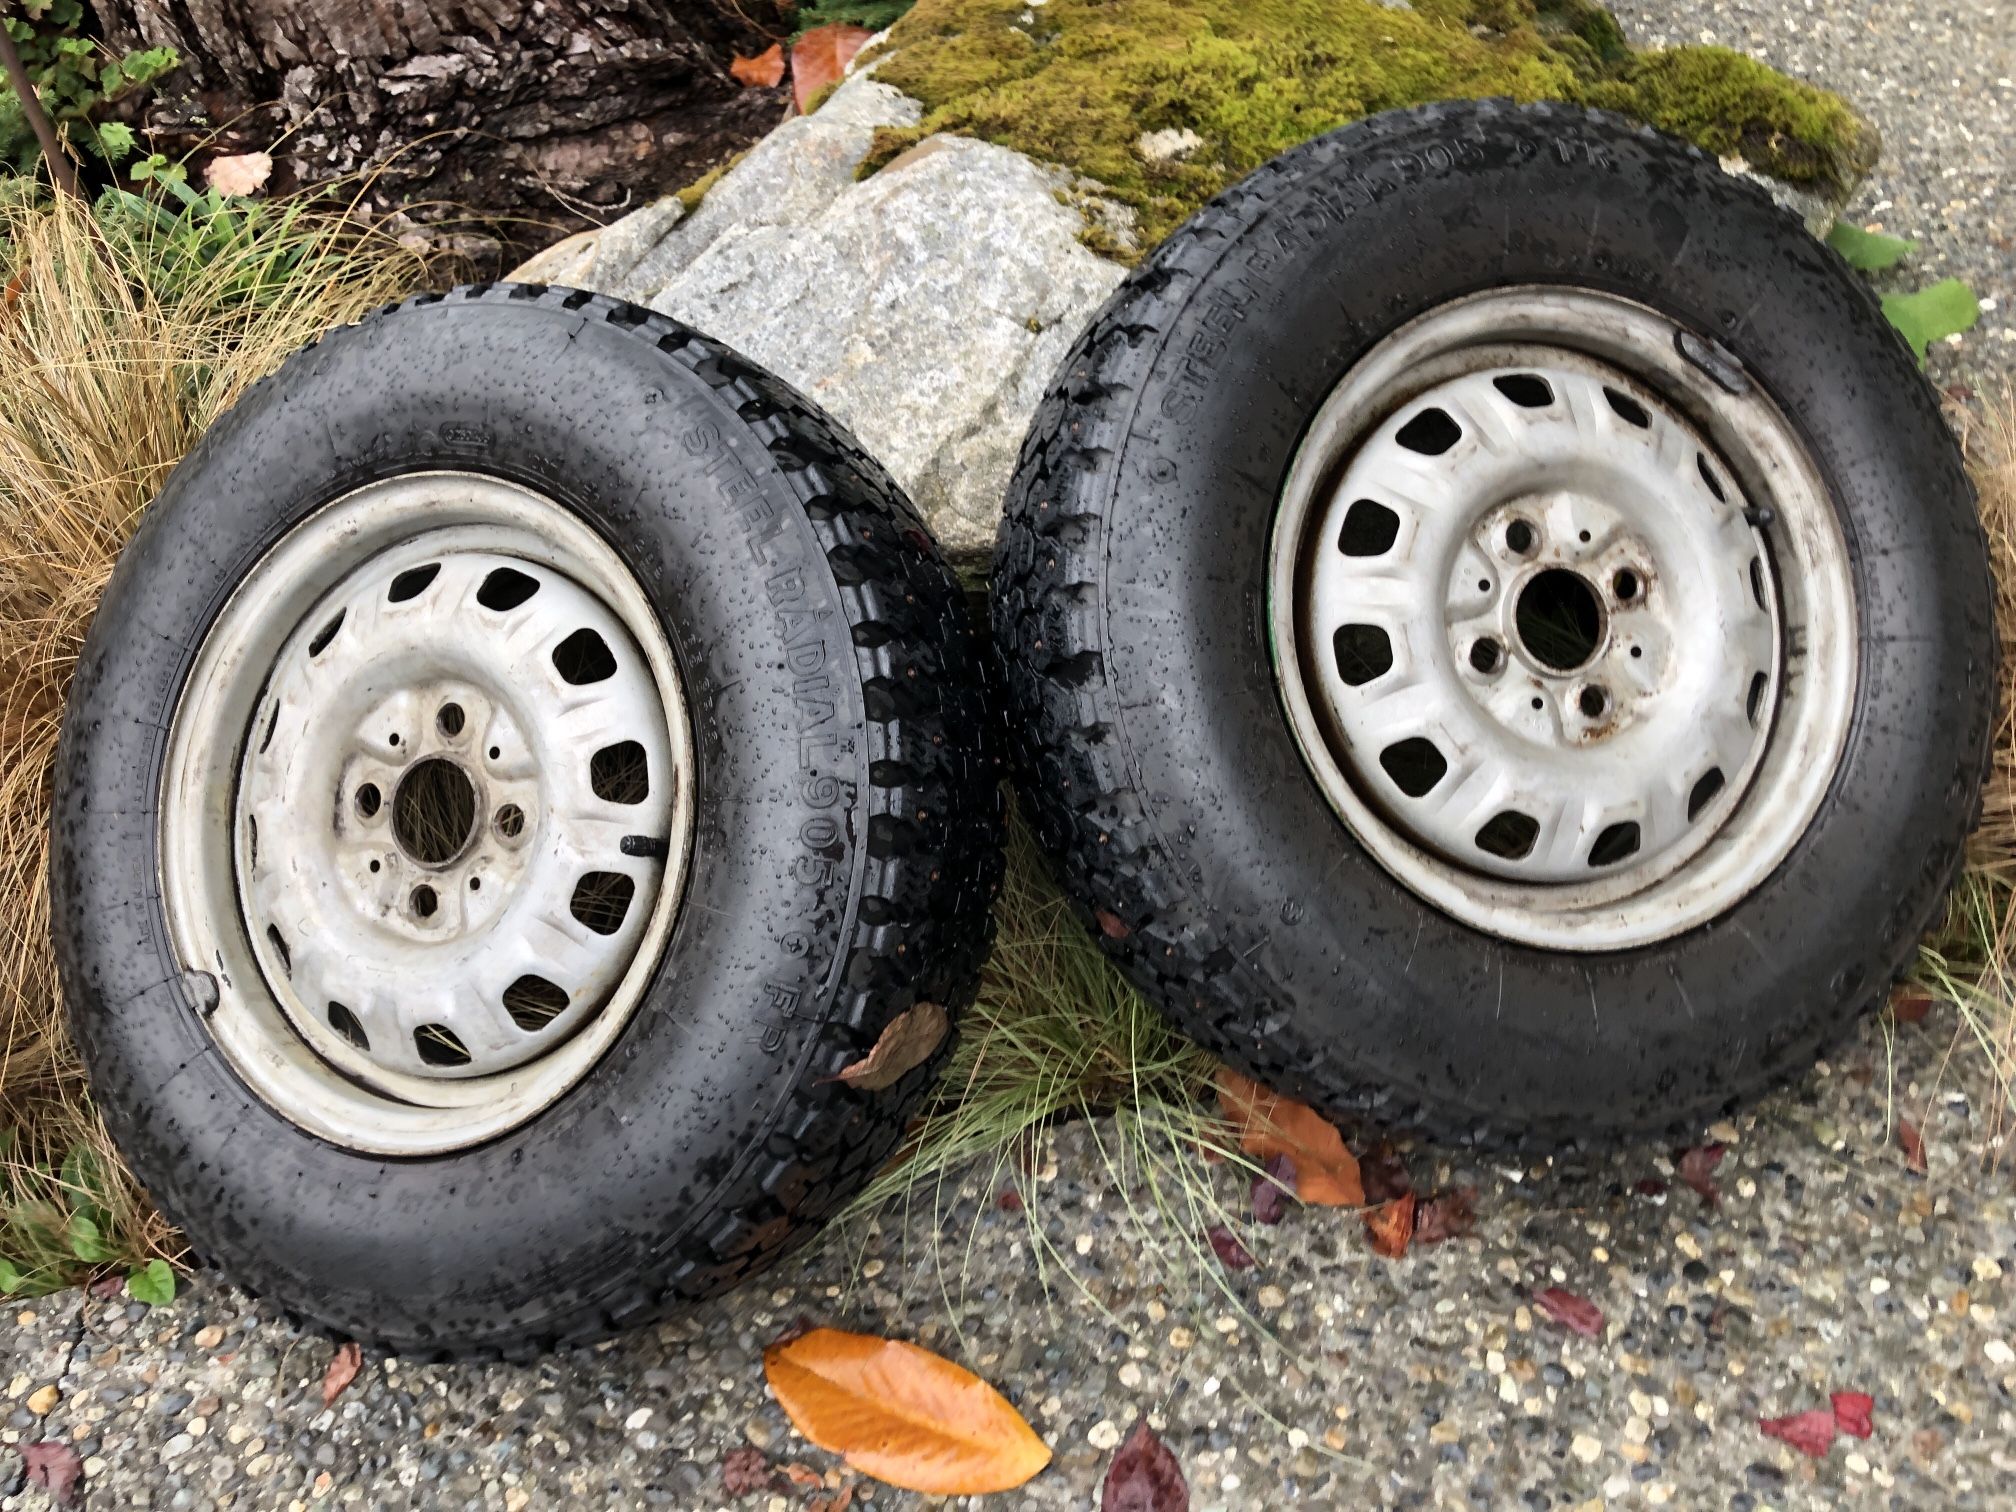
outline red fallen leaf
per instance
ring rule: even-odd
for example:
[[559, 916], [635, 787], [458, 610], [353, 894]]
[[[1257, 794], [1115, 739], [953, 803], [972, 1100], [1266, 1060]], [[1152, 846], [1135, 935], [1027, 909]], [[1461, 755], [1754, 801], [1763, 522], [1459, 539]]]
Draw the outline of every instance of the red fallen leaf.
[[782, 1467], [782, 1474], [794, 1485], [801, 1489], [818, 1489], [825, 1483], [819, 1473], [808, 1466], [793, 1462]]
[[784, 73], [785, 61], [781, 44], [774, 44], [762, 53], [753, 57], [734, 56], [730, 64], [730, 73], [743, 87], [771, 87], [781, 83]]
[[1906, 1157], [1907, 1169], [1914, 1173], [1922, 1175], [1927, 1173], [1927, 1160], [1923, 1138], [1917, 1127], [1909, 1121], [1900, 1117], [1897, 1122], [1896, 1139]]
[[1867, 1439], [1873, 1435], [1873, 1398], [1868, 1394], [1857, 1392], [1836, 1392], [1831, 1395], [1831, 1405], [1836, 1426], [1841, 1432], [1860, 1439]]
[[1206, 1231], [1206, 1236], [1217, 1256], [1227, 1268], [1235, 1271], [1251, 1268], [1257, 1263], [1242, 1241], [1223, 1224], [1213, 1224]]
[[863, 27], [846, 23], [833, 23], [808, 30], [794, 42], [791, 57], [794, 97], [798, 111], [805, 112], [810, 101], [819, 91], [843, 78], [847, 66], [874, 34]]
[[1191, 1496], [1177, 1458], [1141, 1418], [1116, 1452], [1103, 1483], [1099, 1512], [1189, 1512]]
[[1365, 1197], [1368, 1203], [1380, 1204], [1394, 1200], [1413, 1191], [1411, 1176], [1403, 1159], [1390, 1143], [1381, 1142], [1360, 1162], [1359, 1169]]
[[1546, 1316], [1575, 1333], [1592, 1338], [1600, 1337], [1605, 1327], [1605, 1316], [1596, 1305], [1581, 1297], [1560, 1287], [1550, 1287], [1534, 1294], [1534, 1303]]
[[1726, 1148], [1720, 1143], [1707, 1143], [1676, 1152], [1674, 1157], [1677, 1172], [1684, 1183], [1698, 1194], [1706, 1206], [1715, 1207], [1719, 1205], [1719, 1193], [1713, 1179], [1713, 1173], [1721, 1161]]
[[73, 1447], [60, 1441], [46, 1440], [22, 1446], [21, 1452], [25, 1465], [28, 1483], [46, 1490], [57, 1507], [67, 1507], [77, 1503], [83, 1477], [81, 1459]]
[[1113, 940], [1124, 940], [1132, 934], [1131, 928], [1117, 916], [1106, 910], [1096, 910], [1095, 919], [1102, 934]]
[[117, 1274], [101, 1277], [90, 1283], [88, 1290], [92, 1297], [100, 1299], [124, 1298], [125, 1292], [125, 1278]]
[[1641, 1179], [1634, 1184], [1633, 1191], [1639, 1195], [1648, 1196], [1662, 1196], [1669, 1190], [1665, 1182], [1657, 1178], [1649, 1177]]
[[325, 1373], [322, 1396], [325, 1407], [331, 1405], [355, 1379], [361, 1367], [361, 1346], [355, 1341], [345, 1341], [338, 1346]]
[[1364, 1218], [1374, 1251], [1388, 1258], [1398, 1259], [1404, 1256], [1414, 1232], [1416, 1200], [1412, 1193], [1407, 1193], [1391, 1201], [1365, 1211]]
[[1283, 1153], [1268, 1158], [1264, 1165], [1262, 1174], [1254, 1178], [1251, 1187], [1251, 1198], [1254, 1217], [1259, 1224], [1270, 1226], [1279, 1224], [1286, 1215], [1289, 1199], [1295, 1191], [1296, 1173], [1292, 1159]]
[[849, 1512], [855, 1499], [855, 1485], [848, 1484], [831, 1497], [816, 1497], [806, 1504], [806, 1512]]
[[1838, 1431], [1833, 1411], [1816, 1409], [1775, 1419], [1759, 1419], [1759, 1427], [1765, 1435], [1782, 1441], [1809, 1457], [1817, 1459], [1825, 1457]]
[[761, 1450], [746, 1445], [727, 1451], [721, 1462], [723, 1488], [729, 1495], [737, 1497], [777, 1488], [778, 1480], [766, 1456]]
[[1469, 1235], [1475, 1227], [1476, 1187], [1465, 1187], [1439, 1193], [1416, 1206], [1414, 1240], [1417, 1244], [1430, 1245]]
[[1892, 994], [1888, 1004], [1896, 1022], [1914, 1024], [1921, 1023], [1928, 1015], [1933, 1005], [1932, 997], [1923, 991], [1907, 987], [1898, 987]]
[[1020, 1212], [1024, 1210], [1024, 1201], [1016, 1189], [1011, 1187], [1002, 1190], [997, 1197], [997, 1207], [1004, 1212]]

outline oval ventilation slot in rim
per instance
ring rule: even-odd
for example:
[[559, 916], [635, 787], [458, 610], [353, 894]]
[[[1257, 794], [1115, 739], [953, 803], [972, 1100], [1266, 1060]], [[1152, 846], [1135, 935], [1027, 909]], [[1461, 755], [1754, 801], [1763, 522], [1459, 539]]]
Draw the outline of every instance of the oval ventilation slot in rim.
[[617, 664], [613, 653], [601, 635], [593, 629], [584, 627], [569, 635], [554, 648], [551, 660], [562, 679], [570, 685], [583, 686], [603, 682], [616, 674]]
[[541, 588], [540, 581], [514, 568], [504, 567], [495, 569], [486, 576], [476, 595], [479, 605], [496, 612], [508, 611], [520, 606], [534, 596]]
[[1636, 821], [1622, 821], [1606, 827], [1598, 836], [1590, 851], [1588, 863], [1592, 868], [1613, 865], [1636, 853], [1640, 844], [1640, 827]]
[[1493, 379], [1493, 384], [1505, 398], [1524, 408], [1545, 408], [1553, 403], [1554, 393], [1547, 381], [1538, 374], [1504, 374]]
[[528, 974], [517, 978], [503, 993], [503, 1006], [516, 1025], [525, 1032], [535, 1032], [544, 1028], [569, 1005], [569, 994], [552, 981], [536, 975]]
[[650, 780], [647, 753], [638, 741], [625, 741], [598, 749], [590, 759], [591, 788], [597, 797], [607, 802], [626, 805], [641, 804], [650, 794]]
[[1339, 628], [1333, 637], [1333, 651], [1339, 676], [1348, 686], [1359, 687], [1391, 671], [1394, 659], [1390, 638], [1384, 629], [1370, 624], [1348, 624]]
[[440, 572], [440, 563], [433, 563], [405, 570], [394, 577], [388, 590], [388, 600], [395, 603], [408, 601], [418, 596], [430, 586]]
[[570, 911], [577, 921], [598, 935], [608, 936], [620, 931], [635, 895], [635, 881], [626, 874], [606, 871], [592, 871], [583, 875], [577, 883], [570, 902]]
[[1350, 505], [1340, 532], [1339, 547], [1344, 555], [1352, 557], [1377, 557], [1389, 551], [1397, 538], [1400, 522], [1397, 513], [1387, 506], [1376, 501], [1360, 498]]
[[1487, 853], [1509, 861], [1521, 860], [1531, 854], [1540, 831], [1539, 822], [1530, 816], [1515, 810], [1506, 810], [1496, 815], [1480, 828], [1475, 837], [1476, 846]]
[[415, 1048], [421, 1060], [430, 1066], [445, 1067], [456, 1067], [469, 1065], [471, 1057], [464, 1044], [454, 1032], [446, 1026], [437, 1024], [420, 1025], [414, 1032]]
[[1447, 452], [1462, 439], [1462, 429], [1447, 412], [1438, 407], [1430, 407], [1417, 414], [1399, 429], [1395, 436], [1396, 442], [1404, 448], [1424, 455], [1438, 456]]
[[1425, 737], [1408, 738], [1387, 746], [1379, 755], [1380, 765], [1399, 789], [1409, 798], [1420, 798], [1433, 789], [1447, 772], [1447, 763], [1437, 747]]

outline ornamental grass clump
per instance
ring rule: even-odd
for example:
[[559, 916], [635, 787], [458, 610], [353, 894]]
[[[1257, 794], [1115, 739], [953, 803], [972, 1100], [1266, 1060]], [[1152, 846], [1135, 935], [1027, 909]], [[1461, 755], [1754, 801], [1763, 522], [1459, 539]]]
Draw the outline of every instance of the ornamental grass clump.
[[428, 281], [426, 260], [326, 203], [230, 201], [174, 183], [145, 196], [114, 190], [88, 208], [20, 178], [0, 180], [0, 1173], [0, 1285], [20, 1293], [48, 1289], [99, 1268], [172, 1252], [174, 1238], [124, 1173], [94, 1113], [63, 1019], [49, 940], [46, 880], [51, 769], [67, 688], [101, 591], [141, 512], [198, 437], [255, 382], [306, 341]]

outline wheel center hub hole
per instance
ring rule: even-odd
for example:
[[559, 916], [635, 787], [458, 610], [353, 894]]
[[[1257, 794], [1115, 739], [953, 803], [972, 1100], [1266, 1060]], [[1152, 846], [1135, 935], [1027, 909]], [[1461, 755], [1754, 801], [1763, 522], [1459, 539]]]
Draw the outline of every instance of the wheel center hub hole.
[[1557, 671], [1571, 671], [1587, 662], [1596, 650], [1602, 635], [1602, 607], [1594, 589], [1581, 575], [1563, 568], [1549, 568], [1535, 575], [1520, 593], [1514, 615], [1516, 630], [1526, 650], [1543, 665]]
[[473, 783], [457, 762], [437, 757], [418, 762], [403, 778], [393, 800], [393, 830], [398, 843], [409, 856], [424, 865], [439, 866], [453, 860], [467, 844], [476, 824], [477, 796]]

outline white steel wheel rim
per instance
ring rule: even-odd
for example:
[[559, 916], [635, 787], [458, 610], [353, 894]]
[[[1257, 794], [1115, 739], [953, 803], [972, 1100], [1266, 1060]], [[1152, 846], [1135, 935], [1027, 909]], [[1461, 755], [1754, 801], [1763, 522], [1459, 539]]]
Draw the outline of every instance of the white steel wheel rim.
[[1857, 625], [1846, 543], [1823, 481], [1788, 421], [1727, 354], [1644, 306], [1593, 291], [1521, 286], [1460, 299], [1417, 318], [1378, 345], [1323, 401], [1291, 465], [1270, 543], [1268, 615], [1276, 678], [1298, 746], [1326, 798], [1356, 839], [1401, 883], [1461, 922], [1546, 950], [1614, 951], [1664, 940], [1726, 913], [1783, 862], [1817, 813], [1843, 750], [1853, 710]]
[[409, 475], [354, 491], [296, 526], [252, 568], [204, 639], [171, 726], [160, 813], [160, 875], [169, 929], [180, 960], [218, 980], [207, 1027], [234, 1069], [276, 1112], [345, 1148], [391, 1156], [436, 1154], [492, 1139], [539, 1114], [578, 1081], [623, 1031], [651, 978], [680, 903], [694, 819], [686, 697], [656, 612], [621, 558], [576, 516], [544, 496], [492, 477], [446, 472]]

